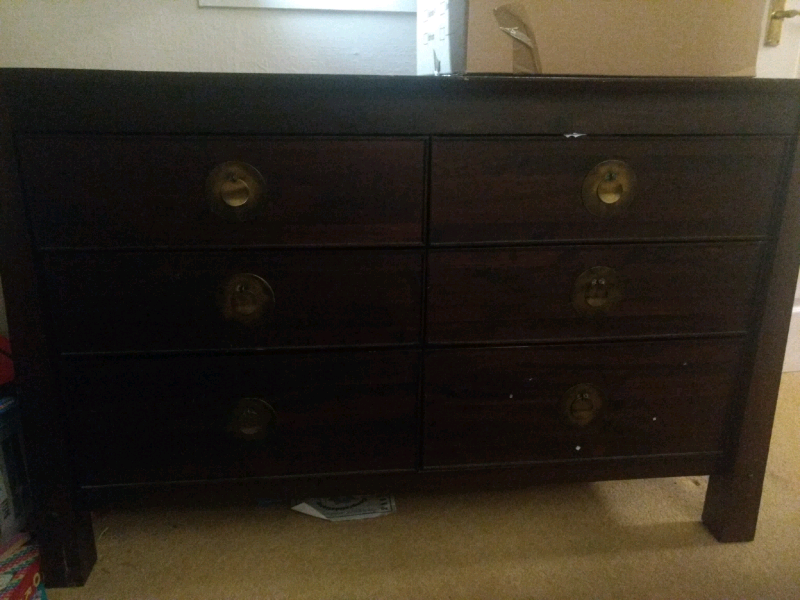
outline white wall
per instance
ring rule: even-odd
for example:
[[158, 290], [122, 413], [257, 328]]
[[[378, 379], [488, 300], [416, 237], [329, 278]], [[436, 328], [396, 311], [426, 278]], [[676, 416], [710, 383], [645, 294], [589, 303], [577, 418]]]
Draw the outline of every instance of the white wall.
[[414, 13], [357, 13], [353, 12], [199, 8], [196, 0], [0, 0], [0, 67], [41, 67], [138, 70], [365, 74], [414, 74], [416, 69], [415, 48], [416, 23]]

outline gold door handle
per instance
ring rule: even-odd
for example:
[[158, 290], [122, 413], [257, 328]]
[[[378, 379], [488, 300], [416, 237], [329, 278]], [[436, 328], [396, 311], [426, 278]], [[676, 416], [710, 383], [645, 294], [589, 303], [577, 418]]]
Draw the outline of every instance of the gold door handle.
[[232, 276], [223, 282], [221, 297], [222, 312], [225, 319], [236, 321], [245, 326], [254, 326], [262, 324], [266, 319], [268, 312], [273, 308], [275, 301], [274, 293], [268, 282], [259, 276], [251, 273], [240, 273]]
[[770, 7], [770, 18], [768, 19], [767, 30], [764, 43], [765, 46], [778, 46], [781, 38], [783, 20], [800, 16], [800, 10], [785, 10], [785, 0], [771, 0]]
[[601, 265], [587, 270], [578, 276], [573, 287], [572, 302], [575, 309], [579, 314], [586, 316], [594, 316], [606, 313], [619, 304], [623, 297], [623, 286], [619, 276], [613, 269]]
[[234, 207], [242, 206], [252, 199], [253, 195], [247, 181], [240, 179], [237, 175], [233, 173], [229, 175], [227, 180], [222, 182], [219, 190], [220, 198], [227, 206]]
[[238, 222], [251, 220], [257, 217], [265, 205], [266, 187], [264, 179], [255, 167], [246, 163], [234, 161], [218, 164], [209, 174], [206, 181], [205, 193], [208, 204], [212, 212], [229, 221]]
[[566, 421], [570, 424], [577, 427], [584, 427], [590, 424], [598, 415], [602, 409], [604, 404], [602, 394], [592, 384], [579, 384], [569, 389], [565, 394], [562, 400], [562, 414]]
[[584, 180], [582, 188], [582, 197], [585, 208], [594, 215], [601, 217], [612, 215], [623, 209], [633, 200], [636, 186], [636, 177], [634, 172], [628, 164], [620, 160], [607, 160], [595, 166], [589, 173]]
[[263, 398], [242, 398], [235, 407], [228, 423], [227, 431], [239, 439], [250, 441], [260, 441], [268, 439], [276, 428], [277, 416], [275, 409]]

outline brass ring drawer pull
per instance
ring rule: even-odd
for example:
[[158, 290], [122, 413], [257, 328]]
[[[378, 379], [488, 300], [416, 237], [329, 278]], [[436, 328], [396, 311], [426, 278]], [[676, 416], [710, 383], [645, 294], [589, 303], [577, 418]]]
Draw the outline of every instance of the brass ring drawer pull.
[[562, 401], [562, 415], [569, 424], [579, 427], [584, 427], [590, 424], [595, 419], [602, 409], [604, 404], [601, 393], [591, 384], [579, 384], [569, 389], [565, 394]]
[[219, 164], [208, 175], [205, 188], [206, 199], [212, 212], [230, 221], [240, 222], [254, 219], [259, 215], [265, 204], [266, 185], [263, 178], [256, 168], [244, 162], [232, 161]]
[[227, 431], [237, 438], [249, 441], [257, 441], [264, 440], [276, 430], [277, 414], [273, 407], [265, 400], [261, 398], [247, 398], [240, 399], [234, 409], [227, 427]]
[[274, 293], [268, 282], [259, 276], [251, 273], [241, 273], [230, 276], [222, 285], [221, 303], [224, 319], [236, 321], [247, 326], [253, 326], [264, 322], [269, 310], [275, 305]]
[[609, 311], [621, 301], [623, 296], [623, 286], [617, 273], [613, 269], [602, 266], [596, 266], [579, 275], [574, 285], [572, 299], [573, 306], [581, 314], [590, 316]]
[[597, 216], [608, 216], [616, 213], [632, 202], [636, 186], [636, 178], [634, 172], [628, 164], [620, 160], [609, 160], [596, 165], [585, 178], [582, 190], [582, 197], [584, 205], [591, 213]]

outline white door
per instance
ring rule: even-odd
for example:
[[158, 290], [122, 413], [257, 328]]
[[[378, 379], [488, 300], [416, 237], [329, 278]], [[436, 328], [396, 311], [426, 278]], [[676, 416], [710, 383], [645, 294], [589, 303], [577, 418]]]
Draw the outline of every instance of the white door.
[[[762, 27], [762, 38], [757, 63], [757, 77], [770, 78], [800, 78], [800, 16], [783, 20], [781, 39], [779, 45], [772, 47], [763, 45], [763, 40], [766, 32], [770, 1], [767, 0]], [[796, 290], [793, 311], [784, 363], [784, 371], [800, 371], [800, 281]], [[800, 0], [787, 0], [785, 10], [800, 10]]]

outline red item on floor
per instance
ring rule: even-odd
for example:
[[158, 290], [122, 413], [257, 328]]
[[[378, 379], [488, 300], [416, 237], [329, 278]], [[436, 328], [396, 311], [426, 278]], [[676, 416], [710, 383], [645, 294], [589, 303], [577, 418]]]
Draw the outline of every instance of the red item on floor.
[[40, 569], [38, 549], [34, 546], [25, 546], [3, 560], [0, 564], [0, 600], [47, 600], [47, 595], [42, 580]]
[[0, 335], [0, 386], [13, 381], [14, 377], [14, 369], [13, 362], [10, 357], [11, 355], [11, 347], [8, 339]]

